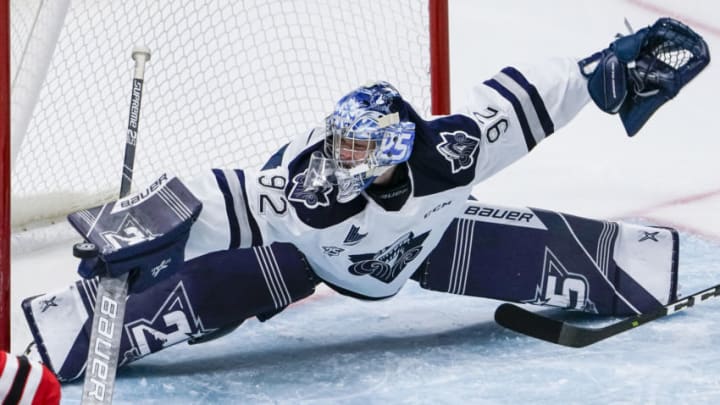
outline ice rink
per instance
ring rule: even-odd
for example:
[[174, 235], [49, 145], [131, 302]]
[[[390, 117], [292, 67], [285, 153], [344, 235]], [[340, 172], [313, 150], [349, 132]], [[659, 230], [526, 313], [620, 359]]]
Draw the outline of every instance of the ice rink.
[[[391, 300], [369, 303], [344, 297], [324, 288], [265, 323], [250, 320], [226, 338], [193, 347], [181, 344], [119, 370], [115, 404], [253, 404], [257, 403], [310, 404], [461, 404], [660, 404], [715, 403], [720, 395], [720, 298], [584, 349], [564, 348], [512, 333], [493, 323], [496, 301], [428, 292], [411, 283]], [[681, 233], [679, 280], [685, 295], [720, 282], [720, 172], [717, 94], [720, 90], [720, 65], [713, 61], [707, 69], [659, 111], [635, 138], [627, 138], [617, 116], [605, 115], [590, 104], [574, 121], [541, 144], [527, 157], [475, 188], [474, 195], [481, 201], [505, 205], [538, 207], [594, 218], [628, 220], [676, 227]], [[584, 57], [607, 46], [617, 31], [625, 33], [624, 17], [638, 30], [663, 16], [673, 16], [695, 28], [708, 42], [712, 56], [720, 47], [720, 4], [711, 0], [616, 0], [599, 2], [587, 0], [507, 1], [450, 0], [450, 35], [452, 103], [458, 107], [469, 87], [490, 77], [507, 65], [566, 55]], [[60, 288], [76, 279], [70, 242], [30, 254], [13, 255], [13, 352], [20, 352], [30, 339], [18, 306], [21, 298]], [[63, 386], [64, 404], [79, 403], [82, 383]]]

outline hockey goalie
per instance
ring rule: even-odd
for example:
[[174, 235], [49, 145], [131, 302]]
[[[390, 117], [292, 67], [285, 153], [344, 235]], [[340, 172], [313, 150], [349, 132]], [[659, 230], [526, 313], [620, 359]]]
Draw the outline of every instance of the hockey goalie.
[[593, 104], [605, 113], [618, 114], [628, 135], [634, 136], [657, 109], [672, 98], [710, 62], [707, 46], [700, 36], [678, 21], [664, 17], [653, 25], [614, 40], [608, 48], [582, 59], [555, 59], [527, 67], [508, 67], [473, 88], [467, 105], [453, 114], [425, 121], [390, 83], [379, 81], [359, 87], [341, 98], [321, 124], [279, 149], [260, 170], [217, 169], [181, 179], [163, 176], [139, 194], [68, 216], [72, 225], [100, 251], [98, 256], [81, 260], [78, 270], [83, 279], [62, 291], [26, 299], [22, 305], [41, 359], [63, 382], [80, 378], [85, 368], [98, 276], [130, 274], [120, 353], [121, 366], [180, 342], [201, 343], [233, 331], [248, 317], [264, 321], [311, 294], [321, 282], [341, 293], [364, 300], [388, 299], [411, 280], [428, 290], [514, 302], [547, 305], [603, 315], [633, 315], [656, 309], [676, 299], [678, 236], [673, 229], [581, 218], [547, 210], [490, 206], [471, 196], [472, 187], [530, 152], [539, 143], [571, 121], [586, 105]]

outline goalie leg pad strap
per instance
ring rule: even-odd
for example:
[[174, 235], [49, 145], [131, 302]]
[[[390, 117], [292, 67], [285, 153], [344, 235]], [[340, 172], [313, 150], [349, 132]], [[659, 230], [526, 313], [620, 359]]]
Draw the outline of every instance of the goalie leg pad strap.
[[516, 302], [549, 305], [607, 315], [626, 315], [653, 310], [675, 298], [677, 271], [677, 234], [672, 230], [587, 219], [544, 210], [522, 208], [518, 209], [485, 205], [468, 200], [464, 214], [454, 221], [435, 250], [431, 253], [426, 264], [413, 277], [426, 289]]
[[[291, 244], [275, 244], [269, 247], [223, 251], [199, 257], [184, 264], [178, 272], [143, 292], [128, 295], [120, 352], [120, 366], [169, 346], [191, 339], [199, 339], [203, 336], [239, 323], [250, 317], [279, 312], [290, 304], [312, 294], [317, 283], [303, 256]], [[23, 303], [23, 310], [43, 360], [57, 375], [61, 381], [70, 381], [81, 377], [86, 362], [97, 282], [93, 280], [80, 280], [66, 290], [27, 299]]]

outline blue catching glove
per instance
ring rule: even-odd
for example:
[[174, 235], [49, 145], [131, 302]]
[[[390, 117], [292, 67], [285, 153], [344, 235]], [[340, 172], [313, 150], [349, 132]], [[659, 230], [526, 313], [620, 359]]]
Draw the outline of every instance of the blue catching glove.
[[614, 41], [608, 48], [580, 61], [579, 65], [583, 73], [588, 79], [588, 88], [591, 98], [600, 109], [611, 114], [619, 113], [623, 124], [629, 136], [635, 135], [655, 111], [673, 97], [708, 65], [710, 58], [708, 47], [703, 38], [687, 26], [676, 20], [669, 18], [661, 18], [654, 24], [628, 36], [623, 36]]

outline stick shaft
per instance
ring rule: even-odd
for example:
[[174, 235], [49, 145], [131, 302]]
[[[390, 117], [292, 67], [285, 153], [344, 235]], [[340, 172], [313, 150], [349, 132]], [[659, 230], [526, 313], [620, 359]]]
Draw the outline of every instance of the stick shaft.
[[[116, 372], [119, 362], [121, 341], [128, 287], [128, 273], [115, 277], [101, 277], [95, 305], [82, 396], [82, 404], [111, 404], [114, 391]], [[135, 66], [129, 116], [120, 193], [120, 199], [129, 193], [132, 183], [134, 160], [142, 94], [145, 62], [151, 57], [148, 48], [136, 48], [132, 54]]]
[[145, 63], [149, 58], [149, 52], [145, 49], [137, 49], [133, 52], [132, 56], [135, 61], [135, 66], [130, 105], [124, 157], [120, 193], [120, 198], [124, 197], [129, 193], [132, 182], [139, 121], [142, 94], [144, 78]]

